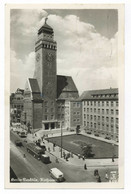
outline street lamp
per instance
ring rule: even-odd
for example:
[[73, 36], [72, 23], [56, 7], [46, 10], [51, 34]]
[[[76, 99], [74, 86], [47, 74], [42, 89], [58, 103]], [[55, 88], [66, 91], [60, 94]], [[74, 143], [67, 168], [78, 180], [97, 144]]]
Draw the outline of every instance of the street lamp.
[[62, 157], [62, 150], [63, 144], [62, 146], [63, 140], [62, 142], [63, 138], [62, 129], [63, 121], [60, 121], [61, 134], [61, 159]]

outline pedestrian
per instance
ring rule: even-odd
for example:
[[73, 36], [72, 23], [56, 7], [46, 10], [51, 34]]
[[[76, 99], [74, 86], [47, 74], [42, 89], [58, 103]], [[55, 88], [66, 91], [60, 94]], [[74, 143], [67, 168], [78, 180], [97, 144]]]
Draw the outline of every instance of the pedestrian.
[[63, 157], [65, 160], [65, 152], [63, 150]]
[[50, 152], [50, 147], [48, 147], [48, 151]]
[[56, 163], [59, 163], [57, 156], [56, 158]]
[[84, 154], [82, 157], [84, 161], [85, 159]]
[[84, 165], [84, 169], [87, 170], [87, 167], [85, 163]]
[[105, 178], [107, 180], [109, 180], [109, 177], [107, 172], [106, 171]]
[[98, 173], [98, 169], [95, 169], [94, 172], [94, 176], [96, 176], [100, 173]]
[[99, 176], [97, 180], [97, 182], [101, 182], [101, 177]]
[[66, 161], [68, 161], [68, 155], [66, 153], [65, 159], [66, 157]]

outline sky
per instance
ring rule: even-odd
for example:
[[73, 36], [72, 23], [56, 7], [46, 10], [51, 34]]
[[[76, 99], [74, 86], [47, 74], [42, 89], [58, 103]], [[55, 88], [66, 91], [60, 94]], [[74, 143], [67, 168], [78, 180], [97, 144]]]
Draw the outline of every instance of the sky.
[[45, 9], [12, 9], [10, 16], [10, 46], [11, 84], [11, 92], [15, 92], [18, 87], [24, 89], [25, 85], [26, 79], [33, 77], [35, 66], [35, 42], [37, 38], [37, 32], [40, 27], [44, 24], [45, 18], [48, 14], [47, 24], [51, 26], [54, 30], [54, 38], [57, 43], [57, 75], [68, 75], [72, 77], [77, 87], [80, 95], [84, 90], [106, 89], [111, 87], [114, 88], [118, 87], [118, 50], [117, 46], [118, 28], [118, 19], [117, 10], [109, 9], [111, 10], [85, 9], [81, 10], [63, 9]]

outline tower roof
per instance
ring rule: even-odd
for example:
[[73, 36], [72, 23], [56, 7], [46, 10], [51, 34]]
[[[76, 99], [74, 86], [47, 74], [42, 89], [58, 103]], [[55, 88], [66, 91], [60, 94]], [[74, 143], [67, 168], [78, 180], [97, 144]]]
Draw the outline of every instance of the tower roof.
[[41, 34], [43, 32], [51, 34], [55, 33], [53, 32], [53, 28], [49, 26], [46, 22], [48, 18], [46, 18], [45, 21], [44, 25], [38, 30], [38, 34]]

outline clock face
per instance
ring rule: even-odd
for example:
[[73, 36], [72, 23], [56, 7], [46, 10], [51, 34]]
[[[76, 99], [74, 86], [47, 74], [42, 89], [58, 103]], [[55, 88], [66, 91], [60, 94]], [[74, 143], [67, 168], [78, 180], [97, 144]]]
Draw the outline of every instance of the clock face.
[[46, 57], [49, 62], [53, 61], [53, 55], [51, 53], [47, 53], [47, 56]]
[[39, 61], [40, 59], [40, 54], [39, 52], [36, 56], [36, 61]]

